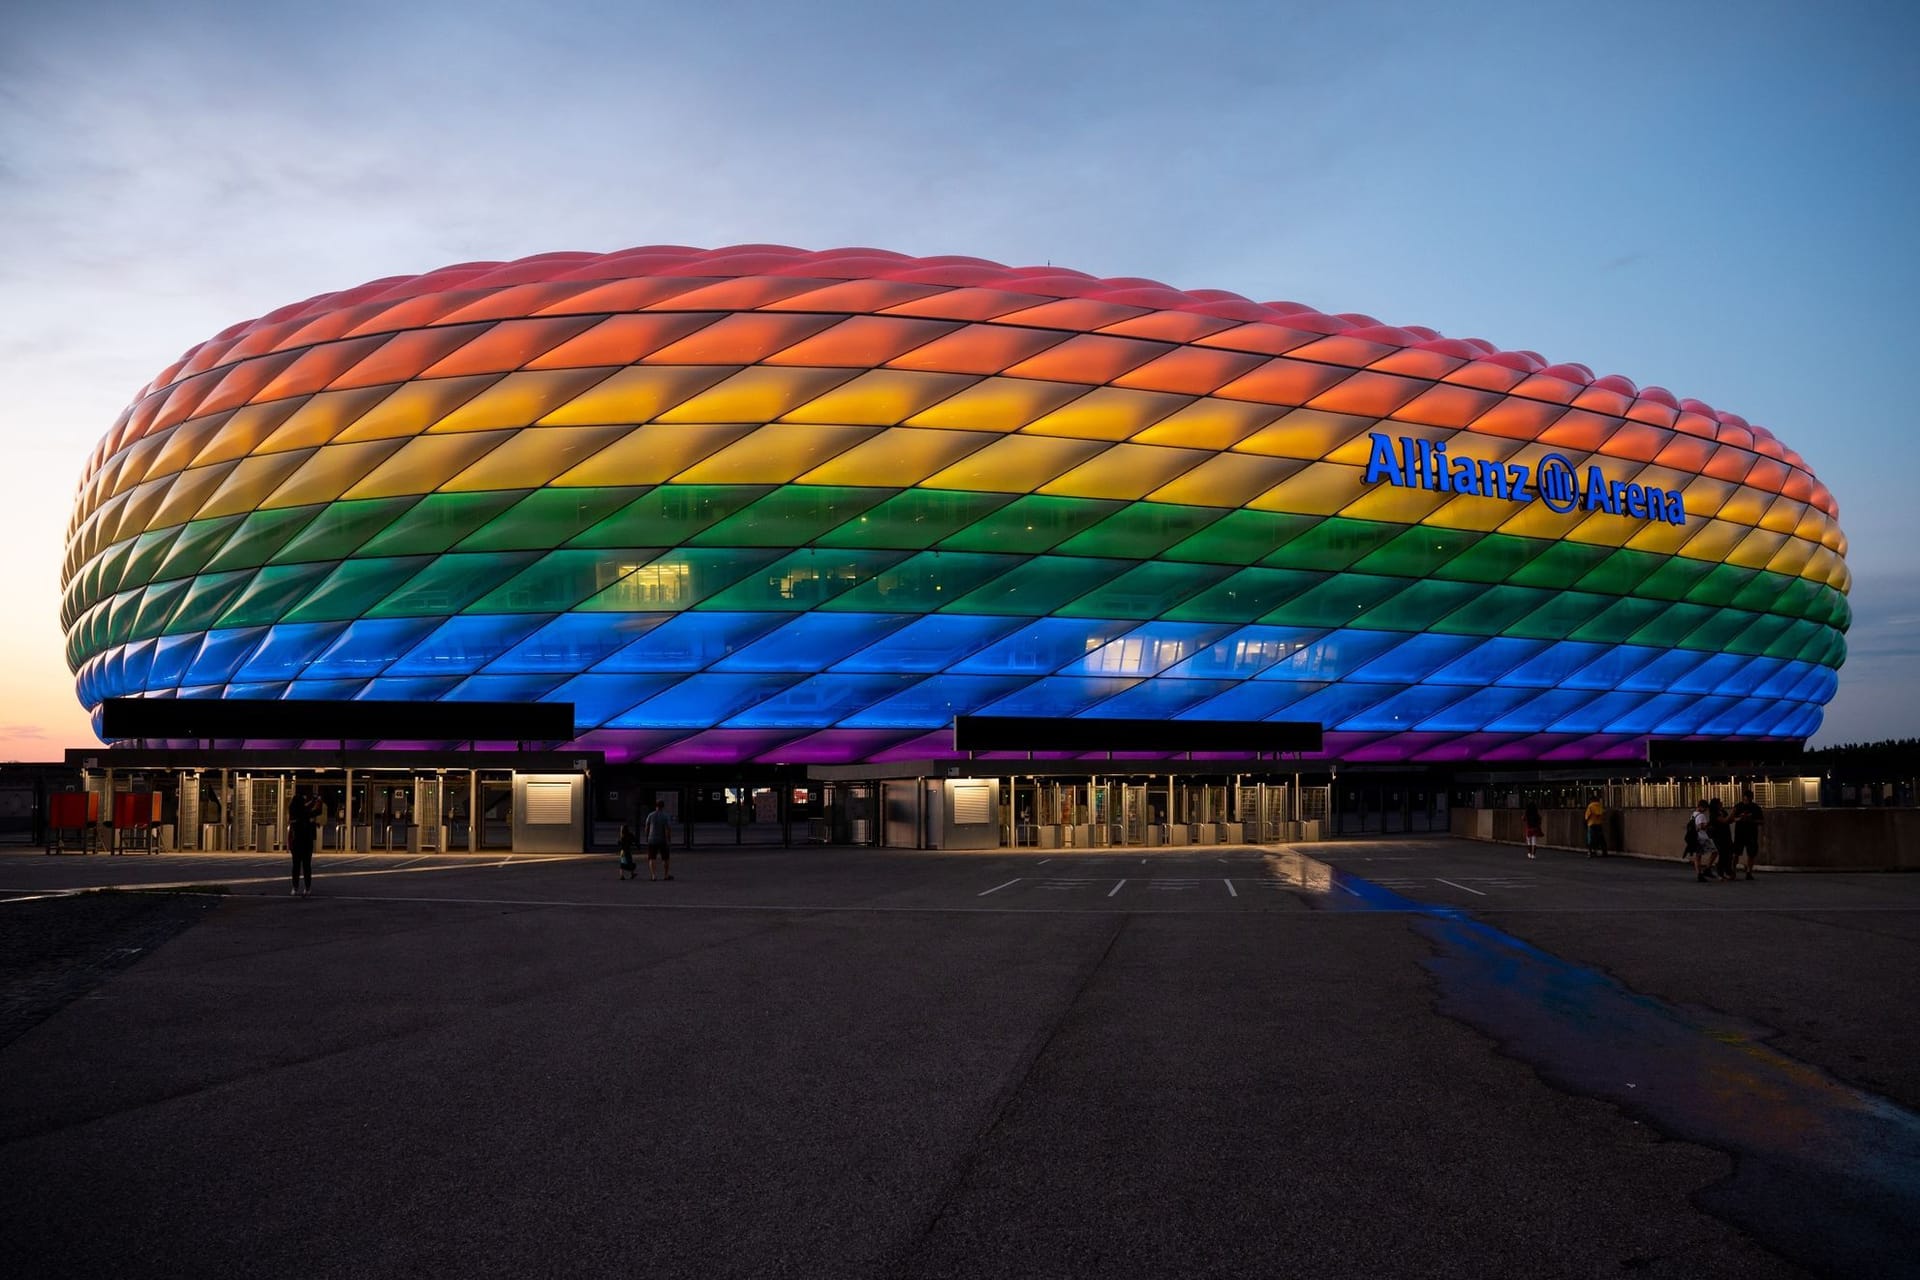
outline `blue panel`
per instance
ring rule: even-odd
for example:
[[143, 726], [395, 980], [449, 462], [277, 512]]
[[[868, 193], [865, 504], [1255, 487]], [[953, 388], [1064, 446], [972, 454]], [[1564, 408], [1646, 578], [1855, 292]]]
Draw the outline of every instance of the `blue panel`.
[[638, 672], [690, 672], [702, 670], [755, 640], [792, 617], [785, 613], [737, 613], [717, 611], [677, 615], [602, 662], [595, 670], [605, 673]]
[[1328, 729], [1345, 728], [1348, 720], [1361, 715], [1370, 707], [1391, 697], [1402, 690], [1392, 685], [1357, 685], [1335, 684], [1287, 708], [1281, 720], [1317, 721]]
[[182, 682], [188, 684], [215, 684], [229, 681], [264, 635], [265, 626], [210, 631]]
[[1774, 732], [1779, 736], [1808, 738], [1819, 729], [1823, 718], [1822, 708], [1818, 706], [1807, 706], [1796, 716], [1790, 717], [1775, 728]]
[[909, 622], [911, 615], [864, 613], [809, 613], [799, 616], [714, 665], [716, 671], [781, 671], [801, 673], [820, 672]]
[[1480, 645], [1439, 670], [1430, 678], [1433, 683], [1487, 685], [1541, 653], [1551, 645], [1550, 641], [1509, 637], [1495, 637], [1483, 641]]
[[1531, 701], [1496, 719], [1487, 725], [1488, 731], [1532, 733], [1544, 730], [1547, 726], [1570, 715], [1597, 696], [1592, 691], [1553, 689], [1536, 695]]
[[125, 649], [124, 674], [130, 691], [137, 692], [145, 689], [157, 642], [151, 639], [134, 642]]
[[1600, 733], [1621, 716], [1629, 713], [1646, 699], [1646, 694], [1638, 692], [1607, 692], [1550, 725], [1550, 730], [1559, 733]]
[[125, 670], [125, 646], [117, 646], [106, 654], [98, 667], [97, 680], [102, 697], [120, 697], [127, 689]]
[[1684, 735], [1698, 733], [1705, 720], [1720, 710], [1725, 703], [1724, 699], [1694, 696], [1689, 703], [1679, 708], [1658, 724], [1653, 732], [1665, 735]]
[[[1534, 658], [1501, 677], [1504, 684], [1542, 688], [1559, 688], [1575, 673], [1603, 656], [1608, 648], [1604, 645], [1584, 642], [1560, 641], [1554, 643]], [[1527, 727], [1535, 730], [1544, 727], [1544, 722]]]
[[[954, 666], [955, 671], [991, 674], [1047, 674], [1079, 659], [1136, 626], [1138, 622], [1071, 618], [1044, 618], [1033, 620], [1017, 631]], [[1043, 711], [1020, 714], [1067, 714]]]
[[355, 700], [380, 701], [432, 701], [443, 697], [459, 682], [457, 677], [388, 677], [372, 679], [366, 682]]
[[582, 732], [599, 727], [649, 698], [672, 686], [680, 677], [669, 673], [652, 674], [588, 674], [575, 677], [544, 695], [543, 701], [573, 703], [576, 729]]
[[1648, 646], [1623, 644], [1611, 647], [1597, 659], [1568, 678], [1566, 687], [1603, 690], [1618, 689], [1629, 676], [1660, 656], [1665, 651]]
[[238, 699], [269, 700], [280, 700], [289, 686], [289, 681], [275, 682], [234, 682], [226, 686], [223, 697]]
[[842, 720], [845, 727], [930, 729], [948, 726], [956, 715], [968, 714], [1028, 683], [1029, 679], [1023, 676], [983, 676], [946, 674], [929, 677], [898, 694]]
[[1470, 691], [1455, 689], [1469, 695], [1437, 712], [1414, 726], [1417, 730], [1439, 732], [1476, 732], [1484, 729], [1494, 720], [1537, 696], [1537, 691], [1529, 688], [1494, 686]]
[[1228, 689], [1214, 697], [1189, 709], [1177, 718], [1185, 719], [1263, 720], [1277, 717], [1281, 719], [1290, 718], [1280, 713], [1290, 706], [1312, 696], [1325, 686], [1304, 682], [1271, 682], [1247, 681]]
[[433, 633], [389, 667], [386, 674], [394, 676], [439, 676], [472, 674], [501, 656], [548, 620], [547, 614], [474, 614], [448, 618]]
[[[1411, 639], [1406, 633], [1343, 629], [1326, 635], [1259, 674], [1259, 680], [1330, 681], [1343, 679], [1396, 646]], [[1367, 696], [1374, 700], [1383, 695], [1377, 690]]]
[[439, 618], [422, 617], [398, 619], [361, 619], [351, 622], [337, 641], [307, 668], [305, 675], [317, 679], [354, 677], [363, 679], [378, 674], [397, 658], [415, 646], [439, 624]]
[[342, 622], [325, 623], [281, 623], [270, 626], [264, 640], [239, 673], [237, 679], [248, 681], [278, 680], [283, 682], [298, 677], [310, 662], [328, 647], [347, 625]]
[[362, 680], [322, 680], [300, 679], [289, 684], [282, 697], [288, 700], [349, 700], [359, 696], [366, 682]]
[[919, 679], [911, 674], [817, 674], [726, 720], [728, 728], [823, 728], [904, 690]]
[[1773, 698], [1781, 696], [1803, 675], [1805, 670], [1800, 664], [1777, 658], [1760, 658], [1749, 668], [1748, 675], [1754, 682], [1753, 694], [1758, 697]]
[[1233, 629], [1230, 625], [1156, 621], [1138, 626], [1061, 670], [1061, 674], [1107, 676], [1152, 676], [1209, 648], [1215, 641]]
[[1624, 690], [1633, 690], [1660, 693], [1666, 692], [1674, 681], [1709, 657], [1704, 651], [1673, 650], [1664, 653], [1622, 681], [1619, 687]]
[[1471, 696], [1471, 691], [1461, 686], [1439, 685], [1423, 685], [1410, 688], [1353, 715], [1342, 723], [1342, 728], [1359, 731], [1408, 731], [1450, 706]]
[[1783, 696], [1793, 701], [1808, 701], [1817, 697], [1822, 698], [1830, 697], [1833, 690], [1837, 685], [1837, 673], [1828, 668], [1811, 664], [1805, 664], [1807, 668], [1803, 677]]
[[837, 665], [835, 670], [862, 671], [938, 672], [1020, 627], [1028, 626], [1030, 619], [975, 615], [950, 614], [921, 617], [899, 631], [858, 652]]
[[1251, 677], [1324, 635], [1322, 630], [1273, 626], [1254, 625], [1241, 628], [1206, 647], [1170, 669], [1166, 674], [1177, 677], [1242, 679]]
[[585, 671], [613, 655], [621, 648], [667, 622], [674, 615], [662, 613], [599, 613], [564, 613], [526, 638], [488, 666], [487, 674], [567, 674]]
[[1716, 736], [1728, 736], [1741, 733], [1748, 722], [1754, 719], [1759, 706], [1752, 699], [1741, 697], [1730, 697], [1716, 700], [1720, 704], [1703, 724], [1700, 732]]
[[148, 689], [170, 688], [179, 685], [200, 646], [203, 636], [199, 633], [183, 634], [158, 638], [148, 677]]
[[1633, 695], [1642, 700], [1637, 705], [1631, 706], [1603, 728], [1606, 733], [1651, 734], [1658, 725], [1677, 712], [1691, 705], [1696, 699], [1691, 695], [1668, 694], [1656, 695], [1638, 693]]
[[777, 675], [707, 673], [683, 679], [646, 702], [608, 722], [608, 728], [704, 728], [714, 726], [736, 712], [776, 694], [791, 683], [791, 677]]
[[1392, 683], [1416, 683], [1425, 680], [1435, 672], [1481, 645], [1484, 638], [1476, 636], [1422, 634], [1416, 635], [1355, 671], [1350, 678], [1358, 681]]
[[1713, 654], [1670, 685], [1672, 692], [1689, 693], [1727, 693], [1740, 691], [1728, 688], [1729, 682], [1749, 660], [1748, 656], [1733, 654]]
[[444, 699], [451, 701], [506, 702], [515, 701], [538, 701], [562, 681], [552, 673], [508, 676], [475, 675], [459, 683]]
[[1237, 682], [1200, 680], [1148, 679], [1087, 712], [1090, 718], [1127, 718], [1158, 719], [1171, 718], [1231, 688], [1238, 687]]
[[1084, 677], [1052, 677], [1039, 680], [984, 707], [982, 714], [1017, 716], [1071, 716], [1122, 692], [1139, 682], [1132, 679], [1107, 679]]

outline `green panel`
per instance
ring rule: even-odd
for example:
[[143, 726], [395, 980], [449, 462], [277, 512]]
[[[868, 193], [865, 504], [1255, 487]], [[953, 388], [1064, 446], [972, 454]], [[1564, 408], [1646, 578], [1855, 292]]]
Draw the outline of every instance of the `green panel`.
[[1540, 554], [1513, 575], [1512, 581], [1517, 585], [1555, 589], [1569, 587], [1595, 569], [1612, 554], [1612, 548], [1562, 541], [1549, 544]]
[[[1665, 617], [1673, 609], [1685, 607], [1661, 600], [1622, 596], [1574, 630], [1569, 638], [1577, 641], [1599, 643], [1623, 643]], [[1673, 645], [1684, 632], [1675, 631], [1651, 643], [1663, 645]]]
[[203, 576], [194, 579], [179, 607], [164, 629], [164, 634], [178, 634], [207, 630], [244, 590], [253, 577], [251, 571], [241, 571]]
[[1126, 507], [1095, 526], [1069, 539], [1057, 549], [1062, 554], [1115, 557], [1136, 560], [1152, 559], [1174, 544], [1190, 538], [1226, 515], [1225, 509], [1146, 502], [1139, 502]]
[[256, 511], [248, 514], [241, 525], [204, 567], [207, 572], [217, 572], [263, 565], [315, 517], [322, 508], [317, 505]]
[[1169, 620], [1249, 623], [1328, 580], [1325, 574], [1294, 570], [1283, 570], [1249, 567], [1238, 571], [1167, 613]]
[[661, 548], [631, 549], [580, 549], [552, 551], [497, 588], [466, 607], [467, 612], [490, 613], [534, 612], [547, 613], [563, 612], [620, 581], [660, 554]]
[[334, 565], [325, 563], [268, 566], [260, 570], [246, 590], [222, 615], [218, 625], [223, 628], [278, 623], [293, 605], [330, 573]]
[[100, 564], [98, 592], [103, 597], [122, 589], [126, 566], [134, 547], [134, 539], [127, 539], [108, 548], [98, 557]]
[[1101, 521], [1126, 505], [1119, 501], [1037, 495], [1027, 495], [959, 531], [940, 544], [945, 549], [1017, 554], [1036, 554], [1045, 551]]
[[107, 646], [125, 644], [130, 638], [143, 593], [139, 588], [129, 591], [117, 593], [110, 600], [107, 613], [106, 640]]
[[1480, 585], [1477, 592], [1468, 602], [1445, 617], [1434, 629], [1447, 633], [1495, 636], [1505, 635], [1514, 623], [1546, 602], [1548, 595], [1539, 589], [1502, 585]]
[[1780, 610], [1780, 601], [1792, 591], [1794, 582], [1803, 581], [1783, 574], [1763, 570], [1756, 573], [1729, 603], [1734, 607], [1752, 612], [1787, 611], [1798, 615], [1804, 613], [1804, 609]]
[[776, 490], [736, 514], [712, 526], [692, 539], [693, 545], [802, 547], [815, 542], [824, 535], [898, 492], [887, 488], [842, 486], [788, 485]]
[[1229, 512], [1211, 525], [1164, 552], [1163, 559], [1247, 566], [1270, 554], [1300, 534], [1322, 522], [1323, 517], [1242, 509]]
[[1780, 633], [1764, 650], [1765, 656], [1790, 659], [1797, 658], [1810, 641], [1816, 640], [1826, 633], [1826, 629], [1817, 624], [1804, 620], [1793, 620]]
[[687, 609], [769, 564], [780, 553], [769, 549], [708, 549], [678, 548], [638, 568], [634, 572], [578, 606], [580, 610], [618, 612], [661, 612]]
[[1830, 630], [1825, 633], [1825, 647], [1818, 657], [1808, 659], [1837, 670], [1844, 662], [1847, 654], [1847, 647], [1844, 635]]
[[349, 556], [420, 500], [417, 495], [397, 497], [334, 502], [327, 505], [306, 527], [270, 558], [276, 563], [341, 560]]
[[173, 544], [185, 526], [173, 526], [163, 529], [151, 530], [136, 539], [127, 563], [123, 579], [126, 585], [143, 585], [153, 580]]
[[354, 559], [342, 563], [298, 605], [288, 613], [285, 620], [292, 622], [312, 622], [354, 619], [360, 617], [401, 584], [431, 562], [429, 556]]
[[1407, 579], [1346, 573], [1334, 576], [1260, 618], [1262, 623], [1315, 627], [1329, 627], [1350, 625], [1367, 611], [1410, 585]]
[[1747, 630], [1756, 617], [1753, 613], [1728, 607], [1717, 611], [1709, 620], [1686, 636], [1683, 645], [1689, 649], [1730, 650], [1733, 641]]
[[1425, 577], [1433, 573], [1442, 565], [1458, 557], [1484, 536], [1481, 532], [1454, 530], [1420, 525], [1406, 530], [1385, 545], [1364, 557], [1353, 566], [1357, 572], [1415, 577]]
[[1588, 619], [1613, 603], [1615, 598], [1568, 590], [1551, 593], [1541, 606], [1513, 624], [1507, 634], [1522, 638], [1563, 640]]
[[212, 519], [191, 521], [185, 525], [154, 576], [158, 579], [186, 578], [200, 571], [224, 541], [241, 523], [243, 515], [232, 515]]
[[1637, 595], [1673, 600], [1686, 599], [1687, 592], [1715, 566], [1710, 562], [1674, 555], [1639, 585]]
[[1413, 583], [1397, 594], [1361, 614], [1351, 625], [1365, 629], [1399, 631], [1427, 631], [1440, 618], [1471, 602], [1486, 590], [1481, 584], [1436, 580], [1422, 580]]
[[144, 590], [140, 609], [130, 635], [130, 639], [144, 639], [161, 634], [167, 619], [183, 598], [191, 584], [189, 580], [181, 579], [163, 583], [151, 584]]
[[1024, 562], [1018, 557], [973, 553], [925, 551], [889, 567], [834, 600], [825, 608], [836, 611], [911, 612], [932, 612], [960, 598], [981, 585], [1007, 573]]
[[640, 545], [678, 546], [713, 524], [741, 510], [772, 491], [772, 485], [663, 485], [639, 495], [635, 500], [578, 535], [571, 545], [582, 547], [614, 547]]
[[1091, 558], [1040, 556], [1021, 564], [1000, 577], [985, 584], [945, 607], [943, 611], [1028, 616], [1041, 616], [1054, 612], [1063, 601], [1071, 600], [1111, 580], [1134, 566], [1130, 561]]
[[751, 574], [700, 604], [702, 609], [753, 611], [799, 611], [812, 609], [873, 578], [911, 553], [905, 551], [834, 548], [808, 548], [785, 555], [759, 572]]
[[1341, 571], [1407, 531], [1407, 525], [1332, 517], [1305, 531], [1262, 560], [1269, 567], [1330, 571]]
[[360, 550], [359, 554], [371, 557], [429, 555], [445, 552], [461, 539], [525, 495], [523, 490], [464, 493], [432, 493], [427, 495], [385, 529], [370, 539]]
[[520, 571], [539, 557], [535, 552], [497, 552], [484, 554], [446, 554], [438, 557], [365, 613], [370, 617], [434, 616], [459, 612], [474, 600]]
[[1659, 602], [1663, 605], [1661, 613], [1639, 628], [1630, 638], [1633, 642], [1662, 647], [1680, 647], [1684, 637], [1708, 620], [1714, 611], [1706, 607], [1685, 602], [1673, 603]]
[[515, 550], [520, 549], [546, 550], [567, 543], [647, 491], [640, 486], [556, 488], [535, 491], [458, 543], [459, 551]]
[[1729, 564], [1721, 564], [1716, 566], [1698, 583], [1689, 590], [1685, 598], [1691, 603], [1709, 606], [1724, 606], [1730, 604], [1758, 571]]
[[1794, 619], [1775, 614], [1763, 614], [1751, 618], [1748, 626], [1726, 646], [1728, 652], [1754, 655], [1765, 654], [1795, 623]]
[[1668, 556], [1620, 547], [1574, 585], [1579, 589], [1603, 594], [1624, 595], [1638, 594], [1637, 587], [1666, 563]]
[[[1838, 630], [1845, 631], [1850, 627], [1853, 616], [1850, 603], [1846, 596], [1830, 588], [1822, 587], [1823, 597], [1829, 608], [1825, 621]], [[1816, 613], [1809, 613], [1816, 621], [1820, 620]]]
[[1170, 562], [1151, 562], [1140, 564], [1053, 612], [1059, 615], [1102, 618], [1156, 618], [1201, 590], [1235, 572], [1230, 566], [1200, 566]]
[[918, 489], [907, 489], [818, 539], [821, 546], [882, 547], [919, 550], [1005, 507], [1015, 496], [1010, 494]]

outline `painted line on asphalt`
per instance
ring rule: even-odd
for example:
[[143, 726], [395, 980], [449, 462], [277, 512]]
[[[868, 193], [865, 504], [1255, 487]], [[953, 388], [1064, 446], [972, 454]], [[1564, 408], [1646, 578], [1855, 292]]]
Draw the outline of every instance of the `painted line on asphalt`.
[[975, 895], [978, 897], [984, 897], [1018, 883], [1021, 878], [1017, 877], [1015, 879]]
[[1111, 898], [1119, 893], [1127, 882], [1127, 880], [1123, 878], [1116, 883], [1114, 887], [1109, 893], [1107, 897]]
[[1226, 886], [1230, 896], [1237, 898], [1238, 895], [1231, 879], [1225, 879], [1223, 882]]
[[1435, 877], [1436, 883], [1446, 884], [1461, 890], [1480, 896], [1489, 896], [1487, 893], [1443, 878]]

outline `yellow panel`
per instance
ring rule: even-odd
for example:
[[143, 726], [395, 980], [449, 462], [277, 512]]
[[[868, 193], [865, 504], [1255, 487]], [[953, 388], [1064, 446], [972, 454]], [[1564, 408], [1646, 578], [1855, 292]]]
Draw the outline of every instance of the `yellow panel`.
[[243, 458], [196, 514], [202, 518], [244, 513], [253, 510], [307, 459], [308, 453], [296, 452]]
[[378, 498], [432, 492], [479, 457], [512, 435], [508, 430], [489, 433], [465, 433], [447, 436], [418, 436], [406, 441], [399, 450], [345, 493], [347, 499]]
[[116, 542], [144, 533], [153, 526], [153, 517], [166, 498], [168, 486], [166, 480], [159, 480], [130, 490], [120, 510], [116, 528], [110, 540]]
[[625, 367], [540, 418], [540, 425], [638, 424], [653, 420], [658, 414], [729, 376], [735, 370], [725, 366], [663, 367]]
[[1498, 531], [1506, 534], [1559, 540], [1567, 536], [1585, 517], [1584, 513], [1577, 511], [1561, 514], [1553, 512], [1546, 504], [1536, 498], [1533, 502], [1519, 508], [1517, 513], [1501, 524]]
[[1799, 537], [1789, 537], [1765, 566], [1768, 571], [1800, 577], [1819, 548], [1815, 544]]
[[874, 435], [877, 429], [865, 426], [793, 424], [767, 425], [673, 477], [679, 483], [753, 484], [784, 484]]
[[[1695, 473], [1682, 471], [1667, 467], [1648, 465], [1624, 477], [1645, 487], [1684, 492], [1697, 477]], [[1611, 465], [1618, 465], [1618, 459], [1602, 459], [1603, 469]]]
[[1567, 535], [1568, 540], [1588, 545], [1618, 547], [1625, 546], [1646, 522], [1637, 518], [1613, 515], [1600, 511], [1591, 513]]
[[999, 377], [985, 378], [959, 393], [912, 416], [907, 425], [998, 432], [1015, 431], [1085, 393], [1084, 385]]
[[1142, 431], [1135, 439], [1136, 443], [1219, 450], [1227, 449], [1274, 420], [1281, 411], [1275, 407], [1249, 402], [1202, 398]]
[[1737, 488], [1734, 484], [1705, 477], [1696, 477], [1689, 481], [1683, 491], [1683, 502], [1690, 521], [1697, 517], [1710, 518], [1717, 514], [1721, 507]]
[[[1235, 451], [1305, 459], [1311, 461], [1320, 460], [1344, 443], [1378, 428], [1380, 424], [1374, 419], [1307, 409], [1296, 409], [1234, 446]], [[1413, 427], [1409, 424], [1395, 424], [1396, 434], [1429, 434], [1430, 438], [1448, 438], [1454, 433], [1445, 430]]]
[[1100, 387], [1027, 425], [1023, 430], [1029, 433], [1094, 439], [1121, 440], [1129, 438], [1148, 425], [1192, 402], [1194, 397], [1108, 387]]
[[899, 427], [884, 431], [799, 477], [800, 484], [911, 486], [988, 443], [988, 437], [973, 433]]
[[652, 424], [632, 429], [622, 438], [549, 482], [559, 487], [646, 485], [663, 483], [695, 463], [757, 429], [757, 424]]
[[1099, 443], [1066, 438], [1019, 435], [1001, 438], [922, 482], [921, 487], [972, 491], [1026, 493], [1102, 450]]
[[800, 404], [824, 394], [830, 388], [848, 380], [853, 372], [845, 369], [815, 369], [753, 366], [742, 370], [717, 385], [657, 415], [658, 422], [707, 423], [771, 422]]
[[1832, 523], [1829, 517], [1818, 508], [1807, 504], [1793, 531], [1797, 536], [1818, 543], [1824, 544], [1826, 535]]
[[1519, 448], [1519, 442], [1495, 438], [1478, 437], [1456, 429], [1395, 422], [1369, 424], [1369, 428], [1326, 453], [1327, 460], [1365, 468], [1372, 456], [1372, 435], [1376, 430], [1389, 436], [1399, 457], [1398, 436], [1429, 440], [1447, 445], [1449, 463], [1460, 457], [1474, 462], [1502, 460]]
[[1787, 542], [1789, 535], [1753, 529], [1727, 557], [1727, 562], [1743, 568], [1763, 569], [1781, 546]]
[[1664, 522], [1650, 522], [1636, 530], [1629, 538], [1625, 545], [1630, 549], [1658, 554], [1671, 555], [1680, 554], [1684, 546], [1692, 537], [1698, 522], [1690, 517], [1688, 524], [1681, 526], [1672, 525]]
[[434, 434], [528, 426], [610, 376], [604, 368], [589, 368], [572, 370], [526, 371], [511, 374], [451, 411], [427, 429]]
[[1137, 500], [1213, 456], [1204, 451], [1118, 443], [1040, 488], [1042, 494], [1108, 499]]
[[1333, 515], [1351, 503], [1364, 492], [1363, 469], [1324, 462], [1314, 462], [1288, 479], [1245, 505], [1255, 509], [1301, 514]]
[[188, 465], [199, 467], [247, 456], [289, 416], [302, 406], [303, 402], [297, 398], [261, 405], [250, 405], [237, 410], [227, 418], [220, 431], [211, 437]]
[[542, 487], [558, 474], [582, 463], [629, 430], [621, 425], [587, 427], [534, 427], [514, 433], [507, 441], [478, 459], [474, 464], [440, 487], [445, 491], [469, 491]]
[[205, 501], [238, 464], [230, 461], [211, 466], [194, 468], [178, 475], [171, 482], [167, 498], [154, 516], [153, 527], [166, 527], [190, 520]]
[[333, 501], [402, 446], [398, 439], [328, 446], [317, 449], [300, 468], [259, 505], [263, 508], [278, 508]]
[[1758, 523], [1760, 527], [1769, 531], [1792, 534], [1798, 527], [1807, 505], [1782, 495], [1776, 497]]
[[457, 406], [476, 395], [498, 379], [495, 374], [404, 383], [367, 411], [336, 437], [338, 442], [347, 443], [361, 440], [412, 436], [423, 432]]
[[388, 386], [375, 386], [336, 391], [321, 392], [310, 397], [253, 451], [257, 453], [281, 452], [297, 448], [309, 448], [330, 442], [344, 429], [391, 393]]
[[[1371, 486], [1363, 486], [1363, 492], [1337, 513], [1345, 517], [1405, 524], [1422, 523], [1427, 517], [1452, 500], [1453, 495], [1443, 492], [1377, 483]], [[1364, 476], [1364, 467], [1349, 467], [1355, 475]]]
[[1682, 553], [1690, 558], [1712, 561], [1716, 563], [1724, 562], [1727, 556], [1750, 531], [1747, 527], [1710, 519], [1701, 522], [1699, 527], [1685, 545]]
[[148, 478], [150, 468], [167, 439], [164, 434], [144, 438], [125, 450], [113, 486], [114, 493], [126, 491]]
[[1147, 496], [1150, 501], [1189, 505], [1236, 508], [1275, 486], [1307, 465], [1302, 460], [1216, 453]]
[[1720, 519], [1755, 527], [1764, 514], [1774, 495], [1742, 485], [1729, 498], [1716, 514]]
[[981, 380], [976, 375], [880, 369], [865, 372], [820, 396], [799, 405], [781, 417], [784, 422], [891, 426]]
[[1485, 532], [1494, 530], [1511, 517], [1514, 508], [1510, 502], [1496, 498], [1468, 495], [1457, 495], [1427, 516], [1421, 523], [1442, 528]]
[[171, 429], [165, 436], [163, 446], [151, 469], [154, 476], [173, 474], [186, 470], [192, 460], [221, 429], [233, 413], [228, 411], [205, 418], [191, 420]]

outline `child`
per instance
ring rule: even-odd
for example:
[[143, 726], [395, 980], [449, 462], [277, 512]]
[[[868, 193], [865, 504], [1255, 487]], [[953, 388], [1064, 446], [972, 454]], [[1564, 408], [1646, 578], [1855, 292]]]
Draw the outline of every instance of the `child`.
[[630, 824], [622, 824], [617, 845], [619, 856], [619, 879], [637, 879], [637, 870], [635, 856], [637, 841]]

